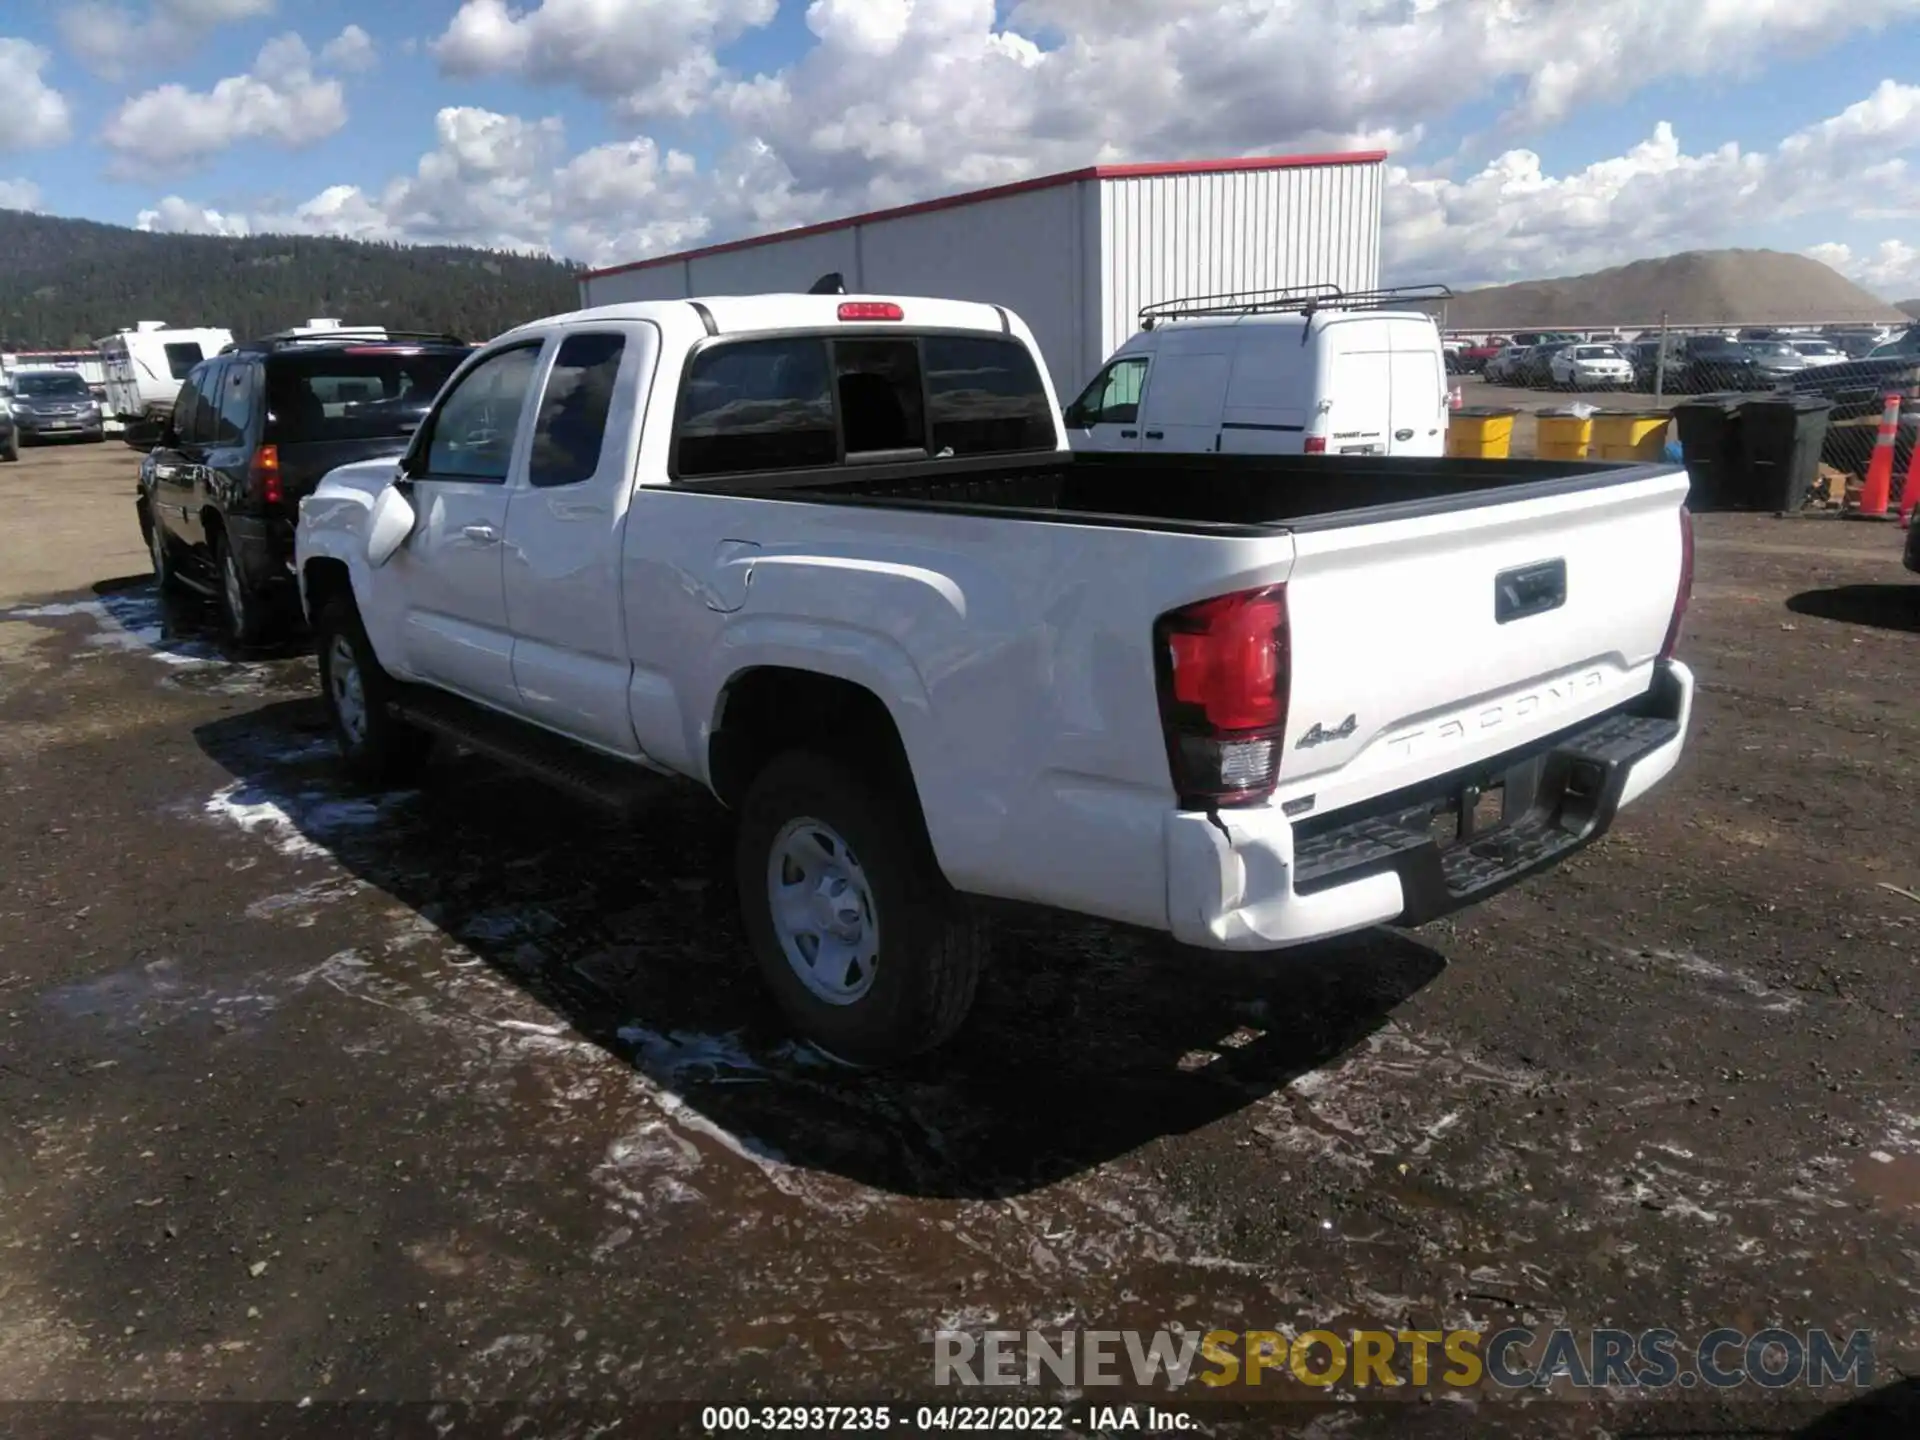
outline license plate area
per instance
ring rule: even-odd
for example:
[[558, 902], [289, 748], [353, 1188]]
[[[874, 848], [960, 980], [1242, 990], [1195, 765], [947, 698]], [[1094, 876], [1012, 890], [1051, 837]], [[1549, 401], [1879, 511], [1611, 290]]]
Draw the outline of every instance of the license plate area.
[[1346, 445], [1340, 446], [1337, 453], [1344, 455], [1379, 455], [1384, 454], [1385, 448], [1383, 444], [1362, 444], [1360, 445]]

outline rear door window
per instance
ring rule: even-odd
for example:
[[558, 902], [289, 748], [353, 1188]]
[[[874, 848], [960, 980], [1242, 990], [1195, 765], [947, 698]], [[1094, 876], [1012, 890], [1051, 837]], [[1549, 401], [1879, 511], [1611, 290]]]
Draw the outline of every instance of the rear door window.
[[677, 430], [676, 473], [689, 478], [733, 473], [811, 468], [835, 464], [838, 453], [827, 344], [823, 338], [800, 337], [730, 343], [706, 348], [693, 358], [684, 387]]
[[528, 475], [530, 485], [543, 488], [568, 485], [591, 478], [599, 468], [611, 403], [626, 341], [620, 334], [580, 333], [566, 336], [553, 363], [536, 423]]
[[368, 345], [343, 347], [305, 354], [283, 353], [272, 355], [265, 364], [270, 440], [278, 444], [390, 438], [412, 433], [451, 374], [472, 353], [467, 350], [429, 350], [416, 347]]
[[227, 447], [244, 445], [248, 433], [255, 371], [253, 366], [239, 360], [231, 360], [226, 365], [219, 386], [214, 434], [210, 443]]
[[207, 363], [199, 373], [200, 378], [195, 403], [186, 424], [182, 427], [176, 422], [184, 444], [201, 447], [211, 444], [218, 427], [218, 408], [221, 380], [227, 368], [226, 362], [217, 359]]
[[182, 445], [189, 444], [200, 405], [200, 388], [206, 382], [213, 367], [203, 365], [185, 379], [176, 395], [171, 420], [176, 442]]

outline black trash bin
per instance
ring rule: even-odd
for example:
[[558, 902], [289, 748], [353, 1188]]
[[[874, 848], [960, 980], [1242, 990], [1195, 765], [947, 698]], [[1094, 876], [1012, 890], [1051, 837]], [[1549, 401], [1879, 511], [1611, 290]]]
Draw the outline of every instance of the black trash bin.
[[1676, 405], [1672, 411], [1690, 481], [1688, 506], [1695, 511], [1736, 508], [1746, 490], [1744, 457], [1740, 440], [1740, 408], [1750, 397], [1737, 391], [1699, 396]]
[[1787, 513], [1797, 513], [1804, 505], [1818, 471], [1833, 402], [1821, 396], [1779, 393], [1748, 400], [1741, 408], [1738, 427], [1744, 474], [1744, 494], [1734, 502], [1740, 507]]

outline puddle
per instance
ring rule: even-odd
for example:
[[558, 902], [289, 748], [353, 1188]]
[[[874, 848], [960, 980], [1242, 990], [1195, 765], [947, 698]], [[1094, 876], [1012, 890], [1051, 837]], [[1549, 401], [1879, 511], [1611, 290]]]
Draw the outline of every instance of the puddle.
[[1854, 1163], [1851, 1173], [1851, 1184], [1854, 1191], [1869, 1202], [1876, 1211], [1887, 1215], [1905, 1217], [1920, 1211], [1920, 1153], [1891, 1154], [1885, 1151], [1874, 1151]]
[[252, 993], [227, 994], [186, 982], [174, 960], [164, 959], [42, 993], [40, 1003], [65, 1019], [95, 1023], [110, 1031], [145, 1028], [191, 1014], [228, 1030], [266, 1014], [276, 1006], [272, 996]]

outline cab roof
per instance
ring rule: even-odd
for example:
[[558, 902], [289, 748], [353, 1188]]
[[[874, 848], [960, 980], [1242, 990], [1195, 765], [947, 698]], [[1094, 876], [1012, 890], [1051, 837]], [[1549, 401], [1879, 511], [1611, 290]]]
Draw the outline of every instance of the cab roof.
[[[1016, 334], [1010, 311], [990, 303], [904, 295], [767, 293], [752, 295], [723, 295], [612, 303], [551, 316], [518, 327], [510, 334], [598, 322], [649, 321], [677, 328], [690, 323], [718, 335], [783, 330], [832, 329], [847, 323], [874, 326], [898, 325], [909, 330], [941, 329]], [[842, 306], [897, 305], [900, 319], [841, 318]]]

